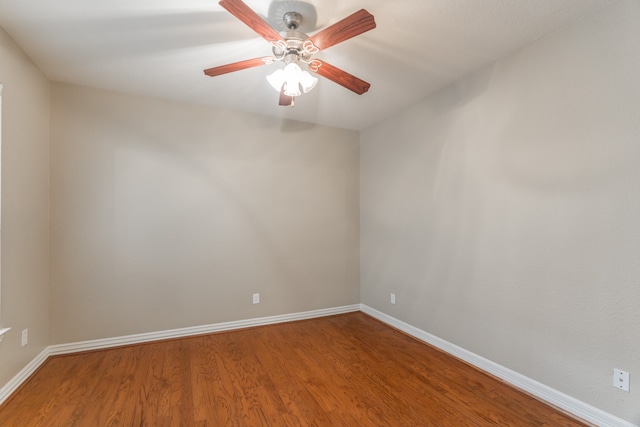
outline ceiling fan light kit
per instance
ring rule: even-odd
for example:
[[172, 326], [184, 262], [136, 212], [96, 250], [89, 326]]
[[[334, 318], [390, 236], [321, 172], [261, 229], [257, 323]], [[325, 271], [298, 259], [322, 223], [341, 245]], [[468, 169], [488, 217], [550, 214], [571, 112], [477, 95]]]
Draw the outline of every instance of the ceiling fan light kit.
[[301, 69], [297, 63], [289, 63], [283, 69], [279, 69], [266, 77], [271, 86], [278, 92], [283, 91], [286, 96], [300, 96], [301, 94], [300, 88], [302, 88], [302, 92], [307, 93], [313, 89], [317, 83], [318, 79], [314, 77], [308, 72]]
[[[283, 37], [256, 13], [241, 0], [222, 0], [218, 3], [237, 18], [250, 27], [259, 35], [272, 45], [273, 56], [246, 60], [211, 68], [204, 70], [205, 75], [213, 77], [231, 72], [273, 63], [279, 61], [286, 65], [267, 76], [268, 83], [280, 93], [279, 106], [294, 106], [294, 98], [310, 91], [316, 86], [318, 79], [310, 74], [309, 71], [322, 76], [360, 95], [368, 91], [370, 84], [342, 70], [312, 56], [320, 51], [370, 30], [376, 27], [373, 15], [363, 9], [324, 29], [310, 37], [298, 30], [304, 18], [299, 12], [291, 11], [284, 13], [283, 22], [287, 29]], [[309, 70], [302, 70], [301, 64]]]

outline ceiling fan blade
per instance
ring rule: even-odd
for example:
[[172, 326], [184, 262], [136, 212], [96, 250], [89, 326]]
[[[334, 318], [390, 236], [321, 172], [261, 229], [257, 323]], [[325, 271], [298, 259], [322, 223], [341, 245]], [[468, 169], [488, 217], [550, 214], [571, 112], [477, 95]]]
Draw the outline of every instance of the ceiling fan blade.
[[354, 37], [358, 35], [373, 29], [376, 27], [374, 16], [364, 9], [362, 9], [315, 34], [308, 39], [317, 50], [323, 50], [334, 45]]
[[204, 70], [204, 74], [213, 77], [224, 74], [241, 70], [255, 67], [267, 64], [273, 62], [273, 58], [269, 57], [259, 58], [255, 58], [237, 62], [211, 68]]
[[269, 42], [274, 44], [280, 41], [284, 42], [282, 36], [254, 11], [250, 8], [241, 0], [222, 0], [218, 3], [229, 12], [252, 29], [259, 35]]
[[322, 61], [316, 60], [317, 69], [311, 67], [310, 69], [320, 75], [360, 95], [365, 93], [370, 89], [370, 84], [334, 66]]

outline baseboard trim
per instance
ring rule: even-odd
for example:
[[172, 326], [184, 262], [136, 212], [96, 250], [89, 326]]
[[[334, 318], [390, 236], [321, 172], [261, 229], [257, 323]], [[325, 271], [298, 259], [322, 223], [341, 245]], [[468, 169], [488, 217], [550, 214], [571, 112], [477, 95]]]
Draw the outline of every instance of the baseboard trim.
[[621, 419], [489, 360], [411, 325], [363, 304], [345, 306], [258, 318], [162, 331], [48, 346], [6, 384], [0, 390], [0, 405], [10, 397], [50, 356], [76, 353], [155, 341], [193, 336], [286, 322], [316, 318], [352, 312], [361, 311], [391, 326], [440, 349], [503, 380], [508, 383], [586, 421], [602, 427], [639, 427], [634, 424]]
[[280, 315], [227, 322], [155, 332], [137, 334], [125, 336], [55, 345], [49, 346], [49, 355], [69, 354], [79, 352], [88, 351], [141, 343], [200, 335], [266, 325], [321, 317], [351, 312], [360, 311], [359, 304]]
[[528, 393], [581, 419], [602, 427], [639, 427], [633, 424], [581, 401], [489, 360], [420, 329], [361, 303], [359, 310], [393, 327], [446, 352]]
[[279, 323], [316, 318], [352, 312], [360, 311], [360, 304], [350, 305], [295, 313], [227, 322], [193, 327], [189, 327], [156, 332], [93, 340], [72, 343], [53, 345], [46, 348], [5, 385], [0, 390], [0, 405], [5, 401], [51, 356], [69, 354], [86, 351], [96, 350], [155, 341], [201, 335], [218, 332], [234, 330]]
[[0, 389], [0, 405], [10, 397], [44, 362], [49, 357], [48, 348], [46, 348], [33, 359], [16, 375], [6, 384]]

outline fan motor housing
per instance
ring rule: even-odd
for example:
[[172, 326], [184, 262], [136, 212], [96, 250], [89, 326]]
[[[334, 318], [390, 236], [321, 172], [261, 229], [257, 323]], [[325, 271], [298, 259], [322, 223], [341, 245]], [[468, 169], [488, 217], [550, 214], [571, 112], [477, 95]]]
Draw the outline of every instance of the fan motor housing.
[[[294, 29], [287, 31], [284, 38], [286, 47], [278, 45], [274, 45], [272, 50], [275, 57], [279, 60], [284, 60], [284, 62], [297, 62], [299, 59], [307, 63], [312, 55], [304, 49], [304, 43], [309, 37], [308, 35]], [[297, 57], [295, 59], [291, 56]]]

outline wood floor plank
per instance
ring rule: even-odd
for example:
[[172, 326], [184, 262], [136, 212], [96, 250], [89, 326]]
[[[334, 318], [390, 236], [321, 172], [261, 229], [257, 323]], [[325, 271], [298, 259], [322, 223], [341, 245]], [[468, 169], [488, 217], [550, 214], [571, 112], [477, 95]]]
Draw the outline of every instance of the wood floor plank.
[[335, 316], [77, 354], [52, 357], [0, 407], [0, 427], [87, 426], [233, 426], [242, 427], [265, 426], [325, 427], [374, 426], [556, 426], [575, 427], [587, 425], [562, 413], [449, 355], [358, 312]]

